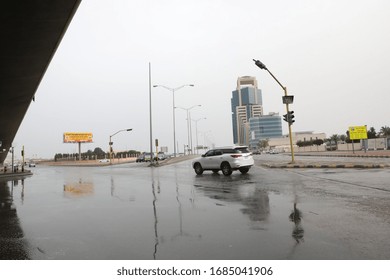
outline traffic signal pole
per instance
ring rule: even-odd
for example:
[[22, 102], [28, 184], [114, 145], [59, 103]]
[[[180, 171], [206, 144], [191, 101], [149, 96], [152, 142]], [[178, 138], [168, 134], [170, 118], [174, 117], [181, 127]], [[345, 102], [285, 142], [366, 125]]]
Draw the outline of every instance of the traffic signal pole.
[[24, 172], [25, 158], [24, 144], [22, 147], [22, 172]]
[[[292, 139], [292, 131], [291, 127], [292, 123], [292, 120], [289, 120], [290, 114], [289, 107], [289, 103], [286, 102], [286, 107], [288, 123], [289, 135], [290, 144], [291, 156], [291, 163], [295, 163], [294, 154], [293, 144]], [[254, 60], [256, 66], [257, 66], [261, 69], [266, 70], [274, 79], [282, 88], [284, 92], [285, 97], [289, 96], [288, 95], [287, 92], [287, 88], [282, 85], [279, 81], [268, 69], [261, 61], [253, 59], [253, 62]]]
[[[291, 153], [291, 163], [295, 163], [294, 154], [293, 144], [292, 139], [292, 130], [291, 126], [292, 124], [291, 120], [289, 120], [288, 125], [289, 133], [289, 137]], [[288, 115], [290, 115], [289, 106], [288, 102], [287, 104], [286, 102], [286, 110]], [[287, 89], [288, 88], [284, 87], [283, 88], [285, 95], [286, 97], [287, 95]]]

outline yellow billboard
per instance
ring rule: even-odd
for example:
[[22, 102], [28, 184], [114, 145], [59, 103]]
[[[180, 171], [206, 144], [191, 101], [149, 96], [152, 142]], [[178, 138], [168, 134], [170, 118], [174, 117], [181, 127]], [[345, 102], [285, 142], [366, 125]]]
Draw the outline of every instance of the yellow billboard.
[[367, 127], [365, 126], [351, 126], [353, 127], [349, 127], [349, 136], [351, 140], [356, 140], [365, 139], [369, 138], [367, 136]]
[[63, 142], [66, 143], [92, 143], [93, 141], [93, 134], [89, 132], [65, 132], [63, 135]]

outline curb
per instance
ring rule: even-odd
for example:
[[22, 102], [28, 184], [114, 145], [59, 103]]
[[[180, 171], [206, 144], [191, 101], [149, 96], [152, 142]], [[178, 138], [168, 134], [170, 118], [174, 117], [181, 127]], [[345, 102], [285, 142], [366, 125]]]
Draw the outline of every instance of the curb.
[[199, 155], [190, 155], [186, 156], [182, 156], [174, 158], [170, 158], [163, 161], [159, 161], [158, 164], [151, 164], [147, 166], [151, 167], [160, 167], [172, 164], [174, 164], [185, 161], [194, 159], [195, 158], [199, 157]]
[[128, 160], [130, 161], [120, 162], [112, 162], [111, 164], [106, 162], [103, 163], [99, 162], [91, 163], [67, 162], [53, 162], [39, 163], [42, 165], [56, 167], [104, 167], [118, 165], [126, 164], [135, 162], [135, 160]]
[[278, 168], [285, 169], [289, 168], [296, 169], [302, 168], [311, 169], [331, 168], [335, 169], [340, 168], [363, 169], [384, 168], [390, 167], [388, 165], [380, 164], [283, 164], [279, 165], [269, 164], [261, 164], [261, 166], [269, 168]]
[[296, 156], [309, 157], [339, 157], [358, 158], [390, 158], [390, 156], [386, 155], [357, 155], [359, 154], [354, 155], [340, 154], [342, 155], [332, 154], [325, 155], [317, 154], [300, 154], [298, 153], [294, 155]]
[[4, 179], [6, 180], [17, 179], [21, 179], [25, 178], [29, 176], [32, 176], [33, 174], [30, 170], [24, 172], [10, 173], [0, 173], [0, 180]]

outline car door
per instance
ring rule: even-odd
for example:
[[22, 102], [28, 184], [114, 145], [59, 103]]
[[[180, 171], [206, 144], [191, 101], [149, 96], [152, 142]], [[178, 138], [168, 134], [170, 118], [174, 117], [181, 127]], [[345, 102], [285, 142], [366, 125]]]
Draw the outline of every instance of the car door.
[[213, 155], [214, 156], [210, 157], [210, 169], [219, 169], [221, 164], [223, 154], [221, 150], [215, 150]]
[[202, 162], [201, 162], [203, 169], [210, 169], [212, 165], [212, 161], [214, 154], [214, 150], [208, 150], [210, 151], [206, 152], [204, 156], [202, 156]]

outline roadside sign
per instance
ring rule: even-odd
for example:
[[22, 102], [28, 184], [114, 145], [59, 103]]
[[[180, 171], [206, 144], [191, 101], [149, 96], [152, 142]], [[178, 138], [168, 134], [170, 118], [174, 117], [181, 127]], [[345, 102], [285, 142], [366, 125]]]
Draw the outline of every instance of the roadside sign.
[[369, 138], [367, 136], [367, 127], [365, 126], [351, 126], [353, 127], [349, 127], [349, 136], [351, 140], [356, 140], [365, 139]]
[[63, 135], [63, 142], [66, 143], [92, 143], [93, 141], [93, 134], [89, 132], [65, 132]]
[[286, 96], [282, 96], [283, 105], [284, 104], [293, 104], [294, 96], [292, 95], [288, 95]]

